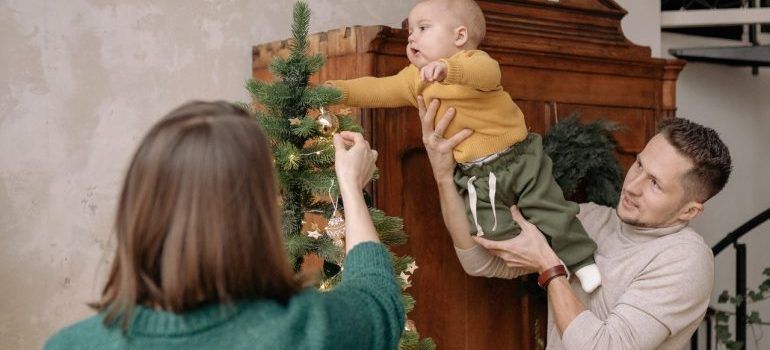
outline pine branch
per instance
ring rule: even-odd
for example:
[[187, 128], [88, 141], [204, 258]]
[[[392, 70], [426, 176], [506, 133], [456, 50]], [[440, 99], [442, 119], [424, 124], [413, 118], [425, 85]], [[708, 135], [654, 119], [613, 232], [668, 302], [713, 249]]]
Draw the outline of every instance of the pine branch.
[[343, 249], [333, 244], [333, 242], [328, 236], [324, 236], [324, 237], [317, 240], [316, 249], [316, 254], [324, 260], [327, 261], [334, 262], [337, 264], [341, 264], [344, 254]]
[[334, 146], [330, 139], [322, 138], [318, 138], [311, 144], [305, 147], [302, 151], [305, 156], [305, 164], [312, 168], [327, 168], [333, 166], [335, 158]]
[[333, 169], [324, 169], [320, 170], [311, 170], [302, 172], [298, 180], [298, 184], [303, 190], [315, 195], [327, 197], [329, 196], [329, 189], [331, 186], [332, 197], [335, 198], [339, 195], [339, 188], [336, 179], [336, 175]]
[[313, 239], [305, 235], [300, 234], [296, 235], [285, 237], [285, 245], [286, 251], [291, 261], [301, 258], [308, 254], [310, 252], [314, 242], [312, 241]]
[[609, 206], [616, 206], [620, 188], [622, 184], [622, 172], [618, 163], [613, 155], [618, 143], [611, 137], [611, 132], [619, 128], [611, 122], [601, 120], [583, 125], [579, 121], [578, 115], [574, 114], [561, 121], [548, 131], [544, 138], [544, 151], [551, 158], [553, 165], [552, 174], [564, 193], [565, 197], [572, 197], [579, 187], [585, 190], [586, 200]]
[[291, 59], [302, 59], [307, 51], [308, 45], [308, 35], [311, 12], [308, 4], [303, 1], [299, 1], [295, 3], [293, 10], [293, 19], [291, 32], [292, 34], [292, 40], [290, 45], [291, 53]]
[[301, 160], [300, 150], [293, 144], [288, 142], [282, 142], [277, 145], [274, 151], [274, 155], [276, 162], [277, 166], [284, 170], [298, 170]]
[[289, 128], [289, 124], [286, 120], [282, 118], [278, 118], [265, 115], [258, 115], [257, 120], [262, 127], [265, 133], [269, 140], [273, 141], [278, 140], [287, 139], [291, 137], [291, 133]]
[[325, 106], [334, 104], [340, 101], [342, 97], [342, 93], [337, 89], [325, 86], [321, 86], [317, 87], [308, 87], [303, 95], [303, 103], [317, 109], [321, 106]]
[[363, 132], [362, 127], [356, 123], [354, 119], [350, 116], [346, 115], [341, 115], [343, 116], [338, 115], [339, 125], [339, 130], [344, 131]]
[[299, 120], [299, 124], [295, 125], [292, 129], [291, 133], [302, 138], [309, 138], [318, 134], [318, 124], [316, 120], [308, 116], [305, 117]]
[[391, 217], [384, 214], [380, 209], [370, 208], [369, 211], [376, 230], [378, 232], [380, 239], [384, 244], [396, 246], [405, 244], [407, 240], [407, 236], [403, 229], [403, 219], [395, 217]]

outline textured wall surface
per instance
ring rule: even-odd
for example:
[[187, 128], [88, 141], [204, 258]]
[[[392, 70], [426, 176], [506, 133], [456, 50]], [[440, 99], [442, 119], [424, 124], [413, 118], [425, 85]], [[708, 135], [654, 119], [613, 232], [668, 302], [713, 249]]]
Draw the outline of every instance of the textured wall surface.
[[[118, 191], [127, 162], [139, 140], [153, 122], [170, 109], [192, 98], [208, 99], [247, 100], [243, 84], [250, 75], [251, 45], [288, 37], [291, 0], [166, 0], [162, 1], [140, 0], [0, 0], [0, 253], [0, 349], [38, 349], [54, 330], [91, 314], [85, 304], [98, 296], [114, 244], [109, 237]], [[770, 205], [770, 189], [764, 175], [769, 172], [770, 101], [759, 92], [770, 90], [768, 70], [754, 78], [744, 69], [690, 63], [678, 79], [679, 113], [721, 130], [737, 161], [735, 176], [724, 192], [708, 204], [706, 213], [693, 224], [711, 244], [749, 216]], [[398, 26], [416, 0], [311, 0], [313, 32], [354, 24]], [[661, 45], [657, 2], [643, 6], [632, 0], [618, 0], [630, 12], [623, 22], [624, 35], [637, 44], [650, 46], [655, 57], [664, 48], [693, 44], [692, 38], [665, 36]], [[760, 268], [770, 265], [768, 224], [748, 239], [751, 270], [749, 285], [756, 285]], [[717, 259], [717, 289], [730, 288], [733, 281], [730, 255]]]
[[[121, 180], [131, 154], [151, 124], [170, 109], [192, 98], [209, 99], [248, 100], [243, 86], [251, 71], [251, 45], [288, 37], [292, 1], [284, 0], [150, 1], [86, 0], [0, 0], [0, 195], [0, 349], [37, 349], [54, 330], [91, 313], [85, 304], [96, 299], [111, 257], [110, 231]], [[399, 26], [414, 1], [312, 0], [312, 32], [349, 25], [380, 24]]]

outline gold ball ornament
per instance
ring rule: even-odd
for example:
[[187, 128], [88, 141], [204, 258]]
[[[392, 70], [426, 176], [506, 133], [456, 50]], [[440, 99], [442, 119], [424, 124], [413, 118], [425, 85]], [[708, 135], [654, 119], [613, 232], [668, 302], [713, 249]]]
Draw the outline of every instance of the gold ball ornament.
[[320, 107], [321, 114], [316, 119], [318, 126], [318, 131], [325, 136], [332, 136], [339, 128], [339, 120], [336, 115], [327, 110], [323, 107]]

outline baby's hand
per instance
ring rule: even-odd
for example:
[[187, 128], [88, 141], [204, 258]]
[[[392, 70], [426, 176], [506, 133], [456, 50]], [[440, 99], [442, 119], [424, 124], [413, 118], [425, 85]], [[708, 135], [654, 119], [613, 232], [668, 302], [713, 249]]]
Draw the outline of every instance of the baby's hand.
[[420, 72], [420, 76], [421, 80], [426, 81], [432, 82], [437, 81], [442, 81], [446, 78], [447, 70], [448, 70], [447, 66], [444, 62], [440, 61], [434, 61], [421, 68]]

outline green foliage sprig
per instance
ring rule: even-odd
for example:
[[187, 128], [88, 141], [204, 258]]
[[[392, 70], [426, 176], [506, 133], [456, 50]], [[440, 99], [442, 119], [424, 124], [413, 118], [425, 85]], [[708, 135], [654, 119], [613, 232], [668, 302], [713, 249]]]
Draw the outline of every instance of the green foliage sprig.
[[622, 172], [619, 164], [613, 155], [617, 147], [617, 141], [613, 138], [611, 133], [619, 129], [617, 125], [605, 120], [599, 120], [586, 124], [581, 124], [577, 113], [555, 124], [544, 136], [544, 150], [553, 162], [553, 176], [563, 191], [566, 198], [572, 198], [580, 188], [585, 191], [585, 196], [582, 200], [612, 207], [616, 207], [622, 183]]

